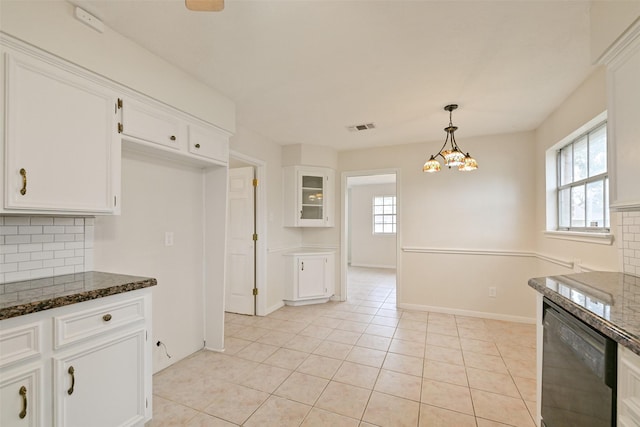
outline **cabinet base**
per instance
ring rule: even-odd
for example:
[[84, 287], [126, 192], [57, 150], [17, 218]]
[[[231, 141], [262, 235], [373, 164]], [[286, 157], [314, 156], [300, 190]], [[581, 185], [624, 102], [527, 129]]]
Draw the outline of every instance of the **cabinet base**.
[[283, 300], [285, 304], [285, 305], [292, 306], [298, 306], [314, 304], [327, 303], [330, 299], [330, 297], [322, 297], [318, 298], [301, 300]]

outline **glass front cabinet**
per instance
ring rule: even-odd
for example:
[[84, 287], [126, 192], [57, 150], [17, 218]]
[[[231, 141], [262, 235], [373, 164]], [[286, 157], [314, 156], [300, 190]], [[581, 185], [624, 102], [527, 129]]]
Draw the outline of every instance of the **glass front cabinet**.
[[284, 212], [284, 225], [291, 227], [334, 227], [333, 201], [334, 193], [334, 170], [326, 168], [299, 166], [289, 166], [283, 168], [284, 196], [285, 207]]

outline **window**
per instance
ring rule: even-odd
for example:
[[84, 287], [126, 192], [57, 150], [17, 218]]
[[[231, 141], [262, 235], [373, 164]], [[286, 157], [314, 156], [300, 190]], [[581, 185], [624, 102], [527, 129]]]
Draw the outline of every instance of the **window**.
[[396, 196], [375, 196], [373, 199], [373, 234], [396, 234]]
[[557, 208], [558, 230], [583, 231], [608, 231], [610, 226], [609, 215], [607, 162], [607, 145], [606, 122], [597, 125], [593, 128], [571, 141], [557, 152]]

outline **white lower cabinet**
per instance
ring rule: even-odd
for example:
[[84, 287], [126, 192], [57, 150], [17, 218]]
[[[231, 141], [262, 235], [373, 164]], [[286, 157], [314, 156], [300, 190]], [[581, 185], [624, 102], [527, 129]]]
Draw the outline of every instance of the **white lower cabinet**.
[[145, 396], [141, 393], [144, 389], [144, 366], [145, 330], [141, 329], [98, 345], [91, 346], [70, 354], [54, 358], [54, 405], [56, 416], [56, 424], [60, 426], [91, 426], [100, 427], [142, 425], [145, 419]]
[[43, 368], [41, 364], [37, 364], [28, 366], [21, 366], [3, 373], [0, 379], [0, 426], [7, 427], [31, 427], [47, 425], [41, 418], [42, 412], [41, 404], [42, 400], [42, 388]]
[[636, 427], [640, 426], [640, 357], [625, 347], [618, 345], [618, 373], [617, 396], [617, 425], [620, 427]]
[[61, 307], [0, 321], [0, 426], [5, 427], [40, 426], [85, 427], [143, 426], [152, 417], [152, 389], [151, 344], [148, 338], [151, 334], [151, 292], [148, 288]]
[[285, 254], [287, 261], [289, 273], [287, 275], [287, 281], [285, 287], [285, 297], [284, 302], [288, 305], [302, 305], [327, 302], [334, 293], [335, 285], [334, 275], [335, 275], [335, 251], [302, 250]]

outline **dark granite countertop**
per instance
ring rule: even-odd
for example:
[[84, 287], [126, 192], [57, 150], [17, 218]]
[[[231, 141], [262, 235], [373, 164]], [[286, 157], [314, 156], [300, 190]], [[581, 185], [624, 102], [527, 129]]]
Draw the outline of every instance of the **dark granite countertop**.
[[535, 278], [529, 280], [528, 284], [546, 297], [605, 335], [640, 355], [640, 277], [622, 273], [610, 272], [590, 272]]
[[141, 277], [93, 271], [15, 282], [0, 284], [0, 320], [6, 319], [45, 310], [99, 298], [157, 285], [155, 278]]

